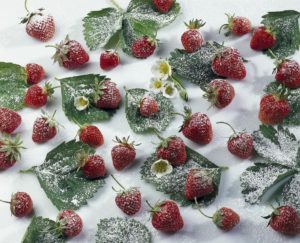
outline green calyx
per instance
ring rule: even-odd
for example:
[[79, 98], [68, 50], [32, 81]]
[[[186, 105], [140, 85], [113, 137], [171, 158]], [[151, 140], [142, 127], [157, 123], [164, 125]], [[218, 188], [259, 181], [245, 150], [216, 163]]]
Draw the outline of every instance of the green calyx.
[[135, 187], [131, 187], [127, 189], [116, 179], [114, 175], [111, 175], [111, 176], [116, 183], [120, 186], [121, 190], [116, 190], [113, 186], [112, 189], [118, 194], [116, 195], [121, 196], [123, 195], [132, 193], [133, 191], [137, 191], [137, 188]]
[[212, 218], [214, 224], [217, 226], [221, 228], [223, 227], [223, 222], [222, 224], [223, 218], [223, 216], [221, 210], [217, 210], [214, 214]]
[[151, 215], [152, 216], [157, 213], [161, 211], [161, 208], [160, 208], [163, 203], [164, 205], [164, 201], [160, 202], [159, 201], [153, 206], [150, 204], [148, 200], [146, 200], [147, 205], [150, 207], [149, 213], [150, 211]]
[[41, 15], [41, 16], [43, 15], [42, 11], [44, 11], [44, 8], [39, 8], [37, 11], [33, 12], [29, 11], [28, 7], [27, 6], [27, 0], [25, 0], [24, 4], [26, 12], [27, 12], [27, 15], [23, 18], [22, 19], [20, 23], [23, 24], [28, 23], [33, 16], [37, 15]]
[[22, 146], [22, 142], [23, 143], [19, 134], [18, 134], [14, 140], [10, 135], [3, 135], [3, 139], [1, 139], [1, 143], [2, 143], [0, 147], [0, 152], [4, 152], [8, 158], [9, 158], [12, 160], [16, 160], [20, 159], [21, 156], [20, 149], [24, 149], [26, 148]]
[[225, 16], [226, 14], [228, 20], [227, 23], [222, 25], [219, 30], [219, 35], [224, 28], [226, 31], [224, 35], [227, 36], [229, 36], [231, 33], [233, 26], [234, 16], [235, 16], [234, 14], [232, 15], [225, 13]]
[[290, 93], [289, 89], [283, 86], [284, 85], [279, 85], [277, 89], [271, 92], [271, 93], [275, 98], [279, 100], [286, 99], [287, 99], [290, 94]]
[[185, 106], [184, 109], [184, 114], [176, 113], [174, 114], [181, 115], [184, 119], [182, 126], [181, 126], [179, 131], [180, 133], [183, 129], [186, 123], [188, 122], [192, 115], [192, 112], [191, 107]]
[[171, 136], [167, 138], [162, 137], [157, 130], [154, 130], [154, 131], [156, 135], [160, 140], [161, 141], [158, 145], [157, 148], [167, 148], [170, 141], [174, 138], [175, 138], [175, 136]]
[[203, 93], [203, 98], [207, 100], [213, 105], [217, 103], [217, 96], [218, 94], [217, 89], [211, 86], [206, 86], [206, 87], [202, 89], [205, 93], [204, 95]]
[[123, 137], [121, 140], [120, 138], [116, 136], [114, 140], [113, 138], [113, 142], [117, 143], [124, 146], [131, 148], [129, 149], [133, 149], [135, 150], [137, 146], [139, 146], [142, 144], [140, 143], [135, 143], [135, 141], [129, 142], [130, 140], [130, 136], [126, 137]]
[[56, 49], [56, 51], [52, 58], [54, 61], [54, 63], [58, 62], [60, 66], [63, 66], [63, 63], [64, 61], [68, 61], [68, 59], [67, 55], [69, 51], [69, 44], [70, 40], [68, 34], [65, 39], [60, 42], [59, 44], [53, 45], [46, 45], [46, 47], [52, 47]]
[[188, 27], [188, 29], [192, 30], [196, 30], [201, 28], [202, 27], [206, 24], [203, 20], [199, 19], [193, 19], [191, 20], [187, 23], [184, 24]]
[[77, 171], [81, 170], [80, 169], [84, 167], [87, 162], [89, 156], [85, 151], [81, 151], [76, 155], [76, 159], [78, 162], [78, 169]]
[[51, 83], [48, 81], [45, 83], [45, 85], [43, 89], [43, 93], [50, 97], [54, 94], [56, 88], [58, 88], [61, 86], [57, 86], [53, 87]]
[[46, 112], [43, 110], [42, 109], [42, 113], [41, 117], [46, 120], [46, 123], [50, 126], [48, 127], [53, 127], [58, 128], [59, 124], [60, 125], [56, 120], [55, 118], [56, 110], [51, 115]]
[[275, 59], [274, 63], [275, 67], [276, 68], [274, 68], [272, 73], [274, 74], [279, 66], [286, 62], [290, 61], [290, 59], [286, 58], [279, 59], [277, 55], [270, 49], [267, 50], [267, 51], [269, 55]]
[[102, 80], [100, 80], [97, 78], [95, 78], [95, 82], [93, 87], [94, 91], [93, 95], [94, 103], [98, 103], [97, 102], [100, 98], [103, 93], [103, 91], [105, 88], [104, 84], [106, 80], [107, 81], [109, 81], [111, 80], [104, 77]]

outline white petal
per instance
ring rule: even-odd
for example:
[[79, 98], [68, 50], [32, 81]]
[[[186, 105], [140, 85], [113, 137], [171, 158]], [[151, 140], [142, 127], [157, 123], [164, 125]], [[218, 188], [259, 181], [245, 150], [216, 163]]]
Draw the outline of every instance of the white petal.
[[150, 82], [149, 88], [155, 93], [159, 93], [162, 90], [163, 86], [163, 81], [157, 78], [152, 78]]
[[168, 174], [172, 173], [173, 169], [172, 165], [166, 160], [160, 159], [156, 161], [151, 165], [151, 172], [156, 175], [157, 178], [160, 178]]
[[178, 92], [174, 84], [175, 83], [170, 82], [166, 82], [164, 85], [163, 90], [163, 95], [167, 98], [172, 98], [176, 97]]
[[80, 111], [84, 110], [89, 106], [89, 102], [88, 98], [87, 98], [84, 96], [79, 96], [75, 98], [74, 101], [74, 105], [78, 111]]

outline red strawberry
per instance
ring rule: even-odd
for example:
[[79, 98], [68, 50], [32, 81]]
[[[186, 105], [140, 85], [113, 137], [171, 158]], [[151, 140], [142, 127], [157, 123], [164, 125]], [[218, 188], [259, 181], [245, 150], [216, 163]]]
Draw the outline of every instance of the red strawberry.
[[119, 90], [116, 86], [116, 84], [108, 79], [105, 79], [101, 81], [96, 80], [95, 87], [94, 101], [96, 106], [97, 107], [101, 109], [115, 109], [119, 107], [121, 102], [121, 94]]
[[42, 116], [36, 119], [33, 126], [32, 140], [36, 143], [44, 143], [51, 139], [55, 137], [57, 133], [58, 124], [54, 117], [56, 112], [56, 110], [51, 116], [43, 111], [42, 112]]
[[117, 52], [113, 50], [108, 50], [102, 53], [101, 52], [100, 59], [100, 67], [104, 70], [110, 70], [116, 67], [120, 64], [120, 58]]
[[167, 138], [164, 138], [157, 134], [161, 142], [157, 148], [156, 151], [156, 155], [159, 159], [163, 159], [167, 160], [174, 166], [179, 166], [184, 164], [187, 162], [187, 158], [186, 149], [184, 142], [181, 138], [176, 136], [172, 136]]
[[223, 28], [228, 31], [225, 34], [225, 36], [229, 36], [231, 34], [238, 35], [236, 36], [241, 36], [251, 32], [252, 30], [251, 24], [250, 20], [244, 17], [240, 17], [240, 16], [235, 17], [234, 15], [224, 14], [226, 15], [228, 19], [228, 23], [225, 24], [220, 27], [219, 34]]
[[210, 143], [212, 139], [213, 135], [212, 127], [211, 124], [210, 120], [206, 114], [198, 113], [200, 112], [192, 114], [191, 108], [185, 107], [185, 115], [181, 115], [184, 117], [184, 122], [180, 129], [185, 137], [196, 143], [204, 145]]
[[118, 191], [113, 188], [117, 193], [117, 195], [115, 198], [116, 205], [126, 214], [130, 216], [135, 214], [140, 210], [141, 206], [141, 194], [137, 187], [130, 187], [129, 189], [125, 189], [116, 179], [113, 175], [111, 175], [113, 178], [118, 184], [122, 189], [122, 191]]
[[236, 80], [240, 80], [244, 79], [246, 75], [246, 71], [245, 67], [243, 63], [243, 60], [238, 50], [234, 48], [226, 47], [224, 47], [217, 51], [217, 52], [212, 62], [212, 69], [214, 73], [220, 76]]
[[22, 121], [22, 119], [20, 115], [12, 110], [11, 110], [7, 108], [0, 108], [0, 132], [2, 132], [10, 134], [16, 130], [18, 128]]
[[36, 84], [43, 80], [45, 76], [45, 72], [42, 66], [38, 65], [39, 64], [29, 63], [31, 64], [27, 64], [25, 69], [26, 69], [27, 78], [27, 82], [29, 85]]
[[184, 224], [184, 222], [181, 216], [179, 209], [177, 205], [174, 201], [166, 200], [162, 202], [158, 202], [153, 208], [148, 201], [146, 201], [150, 208], [151, 208], [152, 224], [154, 228], [160, 231], [167, 233], [174, 233], [178, 231], [183, 228]]
[[0, 138], [0, 171], [5, 170], [13, 166], [16, 162], [21, 156], [20, 151], [20, 149], [23, 149], [21, 139], [19, 135], [17, 135], [15, 139], [14, 139], [8, 135], [4, 135], [3, 138]]
[[139, 58], [146, 58], [150, 56], [154, 53], [155, 50], [157, 45], [156, 40], [153, 39], [148, 37], [149, 36], [144, 36], [134, 41], [132, 44], [131, 50], [134, 57]]
[[129, 135], [126, 139], [124, 136], [122, 140], [117, 137], [116, 136], [116, 140], [113, 141], [119, 144], [115, 146], [111, 149], [111, 153], [113, 164], [116, 170], [120, 171], [134, 162], [136, 155], [135, 146], [139, 146], [141, 144], [135, 144], [135, 142], [133, 142], [129, 143], [129, 137], [130, 139]]
[[209, 173], [210, 172], [202, 169], [195, 169], [197, 168], [189, 170], [189, 171], [186, 178], [185, 189], [185, 195], [186, 199], [191, 200], [193, 200], [204, 197], [214, 192], [215, 188], [212, 177]]
[[169, 11], [173, 5], [173, 0], [153, 0], [153, 3], [157, 11], [164, 14], [169, 12]]
[[293, 89], [299, 88], [300, 86], [300, 67], [299, 63], [294, 60], [285, 59], [283, 60], [279, 60], [277, 63], [275, 71], [276, 71], [275, 79], [282, 84], [287, 87]]
[[37, 85], [33, 85], [29, 87], [26, 93], [24, 100], [24, 104], [29, 107], [35, 108], [39, 108], [47, 104], [48, 96], [51, 97], [54, 93], [54, 89], [58, 87], [52, 87], [52, 85], [51, 84], [47, 82], [44, 87]]
[[68, 69], [73, 69], [77, 68], [81, 66], [89, 61], [89, 57], [88, 53], [84, 50], [80, 43], [75, 40], [71, 40], [70, 41], [69, 36], [66, 36], [65, 40], [61, 41], [60, 43], [53, 46], [49, 45], [46, 47], [52, 47], [56, 48], [56, 52], [53, 56], [54, 62], [58, 62], [60, 66], [62, 66]]
[[83, 226], [83, 223], [81, 217], [72, 210], [64, 210], [59, 213], [58, 218], [57, 220], [59, 225], [58, 228], [62, 230], [63, 234], [67, 237], [74, 237], [80, 234], [82, 230]]
[[229, 105], [233, 99], [235, 95], [235, 91], [234, 88], [228, 81], [219, 79], [215, 79], [210, 82], [205, 89], [204, 88], [205, 94], [202, 96], [205, 98], [213, 105], [217, 107], [218, 108], [223, 108]]
[[79, 163], [79, 167], [82, 171], [84, 176], [89, 179], [96, 179], [98, 178], [103, 177], [107, 174], [106, 173], [105, 163], [102, 157], [98, 155], [89, 155], [83, 152], [81, 152], [77, 155], [77, 159]]
[[270, 49], [275, 46], [276, 42], [276, 37], [274, 33], [269, 29], [265, 27], [261, 26], [253, 32], [253, 35], [250, 43], [250, 47], [254, 50], [263, 50]]
[[154, 97], [150, 95], [146, 95], [148, 96], [143, 97], [140, 102], [139, 109], [140, 115], [144, 117], [150, 117], [158, 113], [159, 111], [158, 103], [157, 102], [154, 98]]
[[95, 148], [100, 146], [103, 145], [104, 141], [104, 140], [103, 136], [101, 132], [96, 126], [92, 125], [82, 125], [84, 126], [80, 126], [80, 128], [78, 132], [80, 141], [90, 146]]
[[189, 23], [185, 23], [185, 24], [188, 28], [188, 30], [183, 33], [181, 37], [181, 41], [184, 48], [188, 53], [190, 53], [198, 51], [204, 43], [204, 39], [202, 35], [200, 34], [199, 29], [205, 25], [205, 23], [201, 20], [196, 19], [194, 20], [189, 21]]

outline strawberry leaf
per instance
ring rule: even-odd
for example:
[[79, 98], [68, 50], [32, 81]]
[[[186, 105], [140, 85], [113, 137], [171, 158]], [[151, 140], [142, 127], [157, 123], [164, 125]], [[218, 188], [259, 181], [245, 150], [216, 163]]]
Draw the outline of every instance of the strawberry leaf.
[[101, 219], [98, 225], [98, 230], [96, 234], [96, 243], [112, 243], [110, 242], [119, 243], [126, 243], [124, 242], [133, 243], [151, 243], [151, 236], [150, 232], [145, 225], [134, 219], [125, 218], [121, 218], [117, 217], [118, 218]]
[[187, 147], [186, 146], [188, 162], [181, 166], [173, 167], [173, 172], [158, 179], [151, 171], [151, 165], [158, 159], [155, 153], [150, 156], [145, 162], [140, 171], [142, 179], [149, 183], [153, 184], [157, 190], [169, 194], [171, 199], [179, 202], [182, 206], [186, 206], [195, 205], [195, 201], [190, 201], [185, 198], [185, 183], [187, 174], [190, 169], [197, 168], [210, 171], [215, 185], [215, 191], [211, 195], [198, 199], [198, 203], [203, 206], [211, 204], [215, 199], [217, 195], [220, 182], [221, 174], [221, 168], [216, 165], [200, 154]]
[[27, 87], [27, 77], [25, 69], [21, 66], [16, 64], [10, 63], [0, 62], [0, 107], [4, 107], [9, 108], [13, 110], [19, 110], [23, 108], [24, 104], [23, 102], [25, 95]]
[[289, 205], [294, 207], [300, 214], [300, 189], [299, 191], [300, 185], [300, 173], [299, 173], [297, 174], [296, 174], [288, 181], [283, 189], [282, 195], [283, 197], [283, 201], [284, 205]]
[[[95, 83], [95, 77], [100, 81], [105, 79], [105, 76], [96, 75], [92, 74], [87, 74], [89, 75], [84, 75], [60, 79], [62, 96], [62, 104], [65, 114], [69, 119], [69, 120], [78, 122], [82, 124], [89, 123], [97, 122], [110, 119], [110, 117], [114, 114], [116, 110], [105, 110], [97, 108], [93, 104], [93, 94], [94, 90], [93, 86]], [[74, 104], [74, 99], [79, 96], [84, 96], [90, 100], [90, 106], [86, 109], [81, 111], [77, 110]]]
[[99, 188], [103, 186], [105, 182], [103, 178], [95, 180], [89, 180], [85, 178], [80, 169], [78, 172], [78, 162], [76, 158], [78, 153], [83, 151], [89, 154], [94, 154], [95, 150], [79, 141], [79, 142], [74, 141], [64, 142], [48, 153], [44, 163], [39, 166], [35, 166], [26, 172], [33, 172], [37, 177], [41, 186], [50, 200], [59, 210], [66, 209], [71, 209], [75, 210], [80, 208], [83, 205], [87, 204], [87, 199], [92, 198]]
[[[276, 45], [272, 49], [273, 53], [279, 58], [284, 58], [294, 54], [299, 48], [300, 42], [299, 20], [300, 14], [299, 12], [292, 10], [287, 10], [283, 11], [275, 12], [270, 12], [262, 17], [263, 19], [262, 24], [268, 27], [270, 27], [275, 34], [276, 38]], [[264, 52], [273, 59], [274, 57], [268, 52]]]
[[[165, 130], [171, 121], [174, 116], [174, 109], [173, 105], [170, 100], [162, 95], [161, 93], [157, 94], [152, 93], [144, 89], [131, 89], [126, 91], [126, 105], [125, 110], [127, 119], [130, 126], [133, 131], [137, 133], [150, 131], [154, 129], [161, 131]], [[154, 98], [158, 102], [159, 112], [153, 116], [149, 117], [144, 117], [140, 115], [139, 110], [139, 106], [140, 102], [145, 95], [150, 93]]]
[[56, 228], [56, 222], [46, 218], [38, 217], [33, 217], [33, 218], [30, 224], [27, 229], [22, 241], [22, 243], [42, 243], [40, 242], [47, 243], [62, 243], [67, 242], [65, 238], [62, 234], [57, 231], [50, 230]]

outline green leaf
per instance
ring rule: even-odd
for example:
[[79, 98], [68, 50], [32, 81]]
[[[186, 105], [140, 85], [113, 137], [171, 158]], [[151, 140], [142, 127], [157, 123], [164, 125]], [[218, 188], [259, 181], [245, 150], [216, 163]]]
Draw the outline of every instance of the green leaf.
[[110, 218], [108, 219], [101, 219], [98, 225], [98, 230], [96, 234], [96, 243], [151, 243], [151, 236], [150, 232], [145, 225], [134, 219], [122, 218]]
[[24, 104], [23, 102], [25, 95], [27, 87], [27, 77], [25, 69], [21, 66], [16, 64], [10, 63], [0, 62], [0, 107], [4, 107], [9, 108], [15, 110], [19, 110], [23, 108]]
[[56, 222], [46, 218], [38, 217], [33, 217], [32, 221], [28, 227], [26, 232], [23, 238], [22, 243], [62, 243], [66, 242], [66, 241], [63, 235], [55, 231], [51, 231], [48, 229], [52, 229], [56, 227]]
[[60, 79], [62, 96], [62, 103], [63, 109], [65, 113], [69, 120], [73, 121], [74, 120], [82, 124], [89, 123], [97, 122], [110, 119], [110, 118], [115, 112], [115, 110], [106, 110], [100, 109], [96, 107], [90, 102], [90, 107], [82, 111], [78, 111], [74, 105], [74, 99], [79, 96], [85, 96], [91, 101], [93, 100], [93, 94], [94, 90], [93, 86], [95, 83], [95, 77], [100, 81], [106, 78], [103, 76], [91, 74], [85, 75], [72, 77]]
[[[175, 75], [184, 80], [188, 81], [197, 85], [203, 88], [210, 82], [214, 79], [221, 78], [214, 73], [211, 68], [211, 64], [213, 57], [216, 53], [216, 49], [214, 49], [211, 45], [207, 43], [207, 44], [201, 47], [201, 49], [196, 52], [192, 53], [187, 53], [186, 51], [177, 49], [170, 54], [171, 56], [169, 60], [170, 64], [171, 65]], [[215, 42], [214, 41], [213, 46], [220, 49], [221, 45]]]
[[210, 172], [213, 178], [215, 186], [215, 191], [211, 195], [198, 199], [198, 203], [203, 206], [211, 204], [215, 199], [217, 195], [221, 176], [221, 168], [216, 165], [200, 154], [187, 147], [186, 148], [188, 162], [181, 166], [173, 167], [173, 172], [158, 179], [151, 171], [151, 165], [158, 159], [155, 153], [150, 156], [145, 162], [140, 171], [142, 179], [149, 183], [153, 184], [157, 190], [169, 194], [171, 199], [179, 202], [181, 206], [185, 206], [194, 205], [195, 203], [194, 201], [190, 201], [185, 198], [185, 183], [187, 174], [190, 169], [197, 168], [205, 170]]
[[[155, 129], [161, 131], [165, 130], [174, 117], [173, 112], [174, 114], [174, 109], [173, 105], [170, 100], [162, 95], [161, 93], [157, 94], [152, 93], [144, 89], [131, 89], [126, 91], [126, 105], [125, 110], [127, 119], [130, 126], [133, 131], [137, 133], [149, 131]], [[140, 115], [139, 110], [139, 106], [140, 102], [144, 96], [150, 94], [151, 94], [157, 102], [159, 108], [159, 112], [153, 116], [149, 117], [144, 117]]]
[[118, 30], [122, 28], [123, 13], [122, 13], [116, 9], [112, 8], [106, 8], [99, 11], [92, 11], [83, 19], [84, 35], [87, 45], [91, 50], [95, 50], [106, 45]]
[[[295, 51], [299, 49], [300, 41], [300, 37], [299, 24], [298, 22], [300, 14], [299, 12], [292, 10], [287, 10], [283, 11], [275, 12], [270, 12], [262, 17], [263, 19], [262, 23], [266, 26], [271, 28], [275, 33], [276, 37], [276, 45], [272, 49], [276, 56], [280, 58], [284, 58], [291, 55], [295, 53]], [[268, 55], [273, 58], [268, 52], [264, 52]]]
[[94, 154], [95, 150], [79, 141], [79, 142], [73, 140], [66, 143], [64, 142], [48, 153], [44, 163], [39, 166], [35, 166], [29, 170], [36, 174], [37, 177], [41, 186], [52, 203], [60, 210], [65, 209], [71, 209], [75, 210], [80, 208], [83, 205], [87, 204], [87, 199], [92, 198], [99, 188], [103, 186], [105, 182], [103, 178], [95, 180], [89, 180], [85, 178], [80, 169], [78, 172], [78, 162], [76, 158], [78, 153], [83, 151], [89, 154]]
[[300, 214], [300, 189], [299, 191], [300, 185], [300, 173], [294, 175], [285, 186], [283, 189], [283, 205], [288, 205], [293, 206]]

